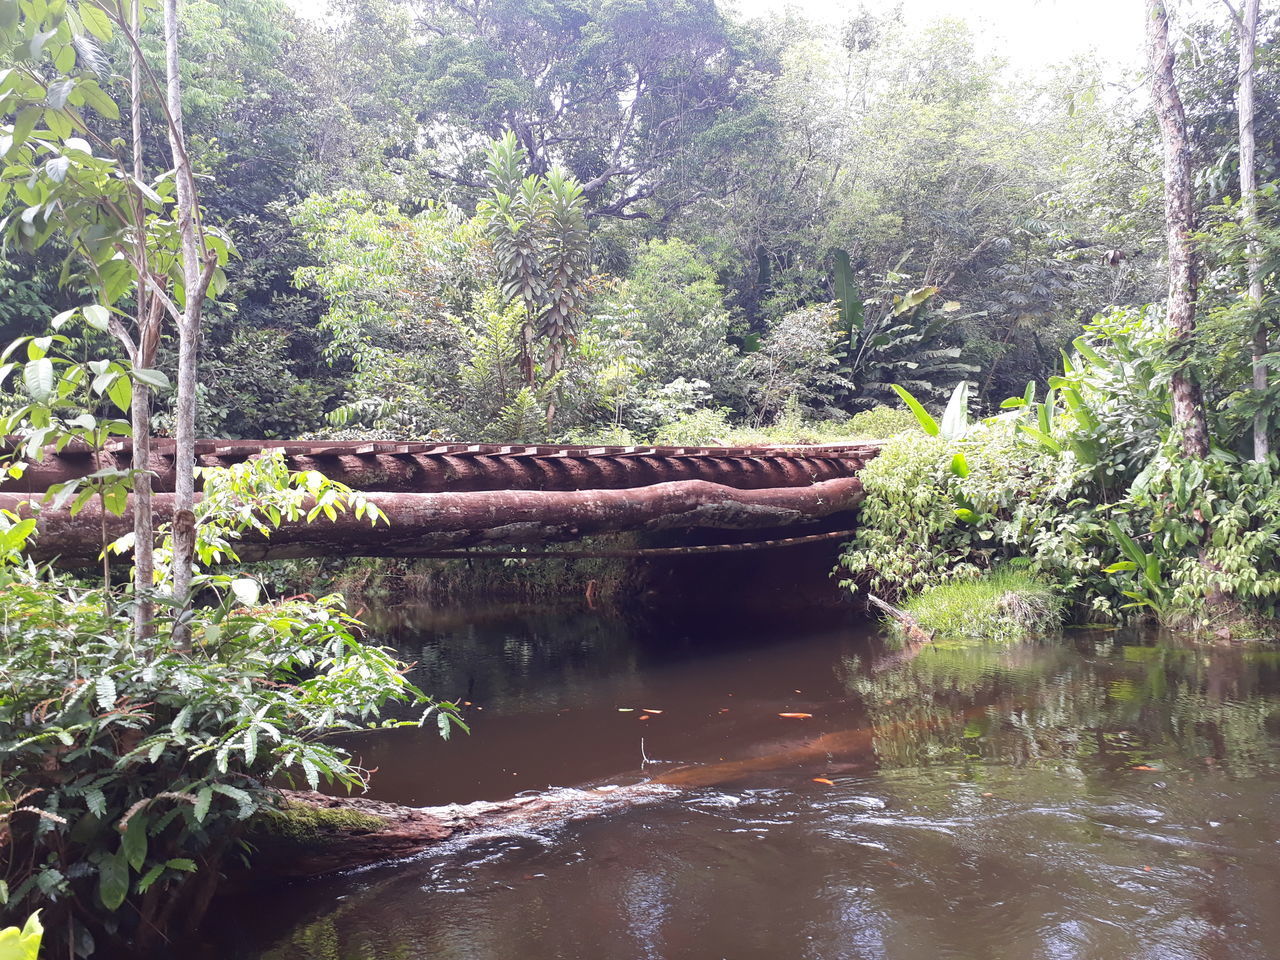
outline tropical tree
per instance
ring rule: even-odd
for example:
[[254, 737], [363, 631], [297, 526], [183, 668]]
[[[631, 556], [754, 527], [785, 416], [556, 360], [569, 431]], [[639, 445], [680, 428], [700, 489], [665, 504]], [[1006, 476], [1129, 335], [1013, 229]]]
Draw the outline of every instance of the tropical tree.
[[[166, 86], [163, 90], [144, 62], [141, 44], [143, 1], [68, 6], [6, 0], [0, 37], [15, 54], [0, 83], [0, 111], [12, 120], [0, 145], [7, 165], [0, 177], [0, 201], [12, 191], [13, 211], [2, 223], [8, 241], [35, 250], [55, 239], [67, 249], [62, 276], [79, 279], [93, 289], [99, 301], [55, 319], [55, 325], [77, 317], [93, 328], [110, 333], [123, 347], [131, 364], [134, 453], [137, 631], [146, 633], [151, 614], [153, 521], [149, 479], [150, 389], [169, 385], [153, 367], [165, 316], [177, 322], [182, 358], [179, 367], [178, 463], [194, 465], [194, 401], [200, 313], [206, 291], [225, 282], [221, 267], [231, 250], [225, 236], [202, 228], [181, 119], [176, 10], [166, 7]], [[173, 591], [181, 604], [187, 603], [194, 544], [188, 521], [193, 505], [193, 472], [178, 468]], [[143, 151], [143, 99], [165, 94], [164, 121], [176, 165], [174, 171], [146, 181]], [[111, 77], [100, 46], [119, 34], [129, 58], [130, 151], [119, 144], [111, 126], [121, 114], [103, 86]], [[32, 357], [33, 400], [48, 401], [55, 386], [50, 359]]]
[[[582, 185], [556, 167], [543, 174], [521, 175], [529, 156], [510, 131], [490, 146], [486, 176], [490, 193], [479, 205], [478, 215], [492, 243], [507, 297], [522, 304], [526, 312], [521, 362], [527, 386], [535, 385], [535, 340], [546, 344], [545, 377], [550, 381], [564, 368], [568, 343], [575, 338], [583, 318], [591, 286], [590, 243]], [[555, 418], [554, 402], [547, 409], [548, 424]]]
[[[1172, 336], [1185, 353], [1194, 339], [1197, 280], [1192, 236], [1194, 216], [1190, 154], [1185, 114], [1174, 75], [1174, 56], [1169, 39], [1169, 19], [1163, 0], [1147, 0], [1147, 49], [1152, 78], [1153, 100], [1164, 150], [1164, 189], [1169, 281], [1167, 310]], [[1188, 457], [1203, 458], [1209, 454], [1209, 441], [1200, 388], [1185, 364], [1175, 370], [1172, 377], [1172, 397], [1174, 424], [1179, 429], [1181, 446]]]

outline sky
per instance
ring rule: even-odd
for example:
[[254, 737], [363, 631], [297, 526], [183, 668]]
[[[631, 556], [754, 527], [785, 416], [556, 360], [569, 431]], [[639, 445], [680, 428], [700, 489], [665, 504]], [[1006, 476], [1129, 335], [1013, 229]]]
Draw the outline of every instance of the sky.
[[[972, 27], [981, 51], [1002, 58], [1017, 72], [1033, 75], [1044, 66], [1062, 62], [1080, 54], [1097, 54], [1108, 67], [1106, 73], [1115, 78], [1144, 64], [1144, 0], [860, 0], [872, 12], [884, 13], [901, 6], [904, 19], [911, 24], [923, 24], [941, 17], [954, 17], [966, 20]], [[792, 7], [802, 12], [811, 20], [840, 23], [857, 7], [859, 0], [718, 0], [724, 6], [734, 8], [746, 16], [755, 16]], [[1174, 0], [1170, 5], [1175, 28], [1179, 18], [1192, 10], [1222, 12], [1220, 0]], [[288, 0], [302, 15], [317, 16], [326, 8], [326, 0]]]
[[[1016, 70], [1034, 73], [1043, 64], [1060, 62], [1079, 54], [1094, 52], [1118, 70], [1140, 65], [1144, 55], [1144, 0], [864, 0], [867, 8], [879, 14], [901, 5], [907, 23], [922, 23], [942, 17], [955, 17], [969, 21], [984, 52], [1000, 55]], [[731, 0], [733, 6], [748, 17], [792, 7], [804, 13], [809, 19], [841, 22], [855, 5], [847, 0]]]

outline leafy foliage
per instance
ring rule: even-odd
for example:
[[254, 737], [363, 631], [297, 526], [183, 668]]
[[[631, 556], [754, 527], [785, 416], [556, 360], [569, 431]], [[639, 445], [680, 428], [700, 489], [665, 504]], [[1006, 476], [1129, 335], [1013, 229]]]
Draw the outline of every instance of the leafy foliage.
[[447, 733], [452, 705], [436, 705], [409, 683], [390, 654], [357, 639], [358, 624], [343, 612], [336, 597], [260, 606], [233, 580], [222, 602], [196, 616], [193, 653], [176, 653], [166, 631], [144, 641], [129, 634], [127, 622], [107, 613], [102, 595], [17, 567], [3, 573], [7, 627], [0, 633], [0, 742], [5, 760], [0, 770], [0, 842], [7, 850], [5, 877], [10, 909], [46, 904], [46, 922], [58, 924], [83, 954], [92, 941], [83, 916], [114, 916], [105, 929], [114, 936], [145, 935], [148, 926], [199, 908], [201, 888], [214, 882], [222, 856], [232, 850], [245, 820], [272, 800], [271, 782], [292, 781], [314, 788], [324, 781], [360, 788], [367, 777], [346, 752], [321, 738], [330, 730], [375, 724], [382, 708], [395, 701], [417, 707], [416, 724], [434, 713]]

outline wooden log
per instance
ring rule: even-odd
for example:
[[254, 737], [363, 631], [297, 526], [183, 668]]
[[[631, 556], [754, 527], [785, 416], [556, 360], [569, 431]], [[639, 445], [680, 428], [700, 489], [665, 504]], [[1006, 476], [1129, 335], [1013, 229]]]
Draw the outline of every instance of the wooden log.
[[915, 644], [931, 643], [934, 638], [932, 634], [924, 630], [916, 620], [904, 611], [873, 595], [868, 594], [868, 601], [898, 623], [902, 628], [908, 640]]
[[[846, 477], [801, 487], [741, 490], [699, 480], [679, 481], [623, 490], [547, 491], [492, 491], [449, 493], [369, 493], [366, 499], [383, 510], [391, 523], [374, 526], [348, 512], [333, 521], [286, 522], [266, 540], [251, 533], [236, 547], [243, 560], [328, 556], [413, 556], [454, 547], [567, 541], [604, 533], [695, 528], [745, 529], [792, 526], [853, 509], [862, 499], [862, 485], [856, 478]], [[73, 517], [65, 510], [42, 509], [29, 497], [0, 493], [0, 508], [38, 518], [38, 536], [30, 555], [38, 561], [56, 559], [67, 565], [93, 563], [99, 554], [100, 507], [94, 500]], [[108, 536], [114, 539], [132, 528], [131, 510], [122, 517], [106, 517]], [[153, 497], [157, 522], [166, 522], [172, 515], [173, 496], [159, 493]]]
[[[293, 471], [314, 470], [335, 481], [361, 491], [410, 492], [453, 492], [499, 490], [543, 490], [622, 489], [683, 480], [705, 480], [742, 489], [806, 486], [819, 481], [856, 475], [869, 455], [748, 457], [740, 456], [601, 455], [572, 457], [474, 454], [430, 454], [419, 452], [379, 452], [367, 444], [368, 452], [357, 454], [355, 445], [339, 449], [330, 444], [320, 454], [306, 449], [286, 452], [288, 467]], [[123, 447], [95, 458], [90, 452], [77, 450], [30, 463], [21, 478], [0, 480], [0, 492], [31, 494], [79, 478], [101, 467], [130, 468], [130, 448]], [[230, 466], [263, 451], [259, 448], [228, 444], [210, 446], [198, 455], [198, 465], [207, 467]], [[160, 493], [174, 490], [174, 462], [160, 451], [152, 459], [153, 489]]]

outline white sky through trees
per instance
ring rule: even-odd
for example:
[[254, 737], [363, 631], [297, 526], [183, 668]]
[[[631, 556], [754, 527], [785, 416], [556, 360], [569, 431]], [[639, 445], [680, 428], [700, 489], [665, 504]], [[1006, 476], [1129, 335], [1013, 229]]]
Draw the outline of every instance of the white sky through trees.
[[[980, 51], [1006, 59], [1015, 70], [1034, 73], [1043, 65], [1059, 63], [1078, 55], [1095, 53], [1105, 62], [1121, 71], [1142, 63], [1144, 36], [1144, 0], [867, 0], [863, 5], [873, 13], [884, 14], [900, 7], [907, 24], [921, 25], [946, 16], [964, 20], [971, 25]], [[810, 19], [840, 23], [859, 5], [845, 0], [730, 0], [730, 4], [748, 17], [793, 8], [803, 13]]]
[[[1107, 67], [1105, 72], [1112, 80], [1144, 63], [1144, 0], [861, 0], [736, 0], [718, 0], [723, 6], [752, 17], [794, 8], [812, 20], [838, 24], [862, 6], [879, 15], [901, 8], [904, 19], [911, 25], [922, 25], [942, 17], [963, 19], [972, 27], [979, 51], [1006, 60], [1012, 69], [1029, 74], [1080, 55], [1096, 54]], [[1221, 14], [1223, 5], [1215, 0], [1168, 0], [1175, 23], [1190, 12]], [[310, 17], [323, 16], [328, 0], [288, 0], [300, 14]]]

